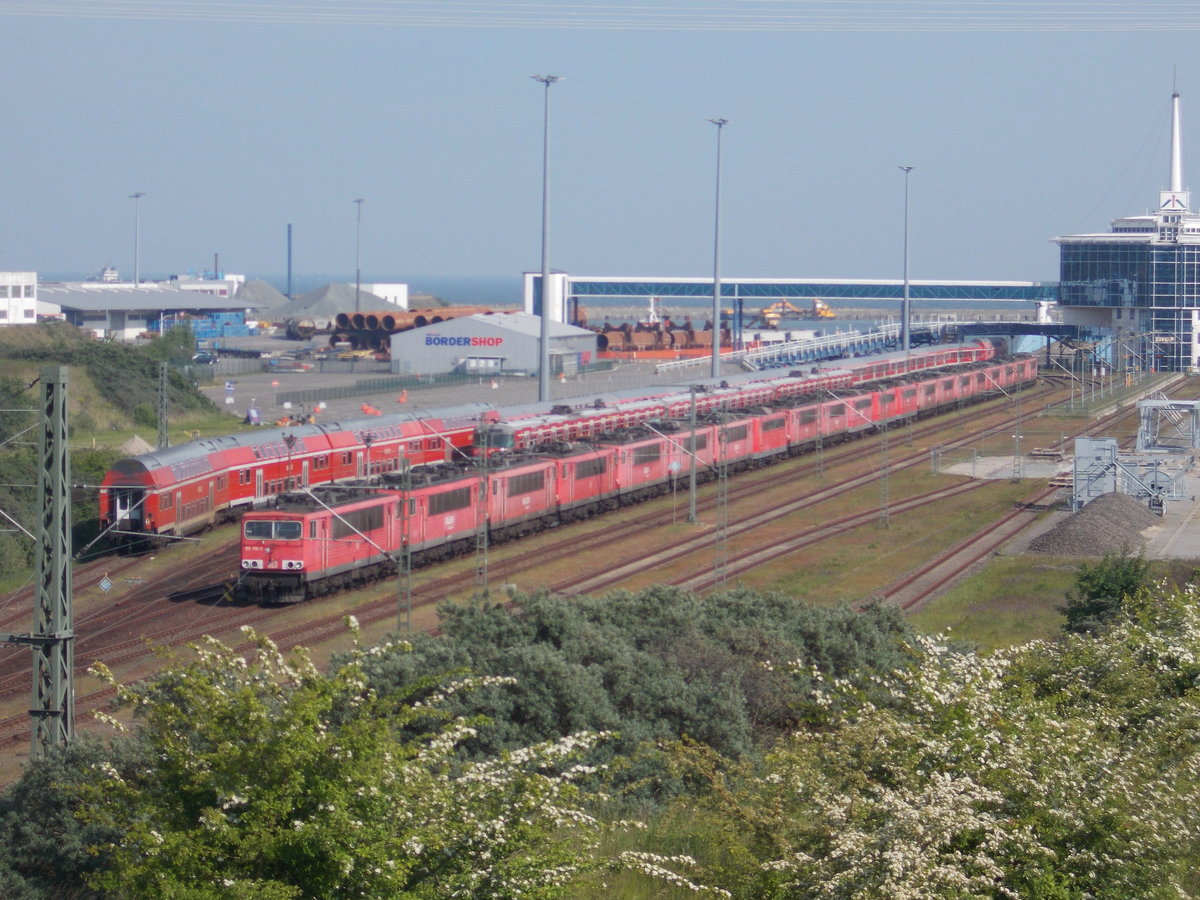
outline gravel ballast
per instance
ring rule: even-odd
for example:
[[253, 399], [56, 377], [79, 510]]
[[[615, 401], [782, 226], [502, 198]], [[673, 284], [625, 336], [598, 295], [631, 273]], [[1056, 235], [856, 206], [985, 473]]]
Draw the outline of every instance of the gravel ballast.
[[1029, 551], [1064, 557], [1100, 557], [1110, 553], [1139, 553], [1144, 549], [1145, 543], [1141, 531], [1162, 521], [1142, 501], [1126, 494], [1108, 493], [1095, 498], [1078, 511], [1030, 542]]

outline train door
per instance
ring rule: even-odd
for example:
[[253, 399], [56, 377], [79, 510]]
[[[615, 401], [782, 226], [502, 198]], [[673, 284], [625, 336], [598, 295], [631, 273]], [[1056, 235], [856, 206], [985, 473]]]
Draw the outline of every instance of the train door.
[[112, 519], [119, 529], [142, 530], [144, 499], [144, 492], [139, 489], [114, 488], [111, 492], [112, 498]]
[[300, 487], [306, 487], [310, 482], [310, 473], [309, 468], [310, 464], [309, 460], [304, 460], [302, 464]]
[[356, 462], [356, 477], [362, 478], [365, 474], [365, 468], [366, 464], [364, 454], [361, 452], [355, 452]]
[[264, 477], [262, 469], [260, 468], [255, 470], [255, 499], [261, 499], [265, 496], [264, 491]]
[[328, 538], [328, 528], [330, 519], [326, 517], [313, 517], [309, 520], [310, 542], [317, 547], [317, 555], [320, 562], [320, 567], [322, 571], [328, 568], [329, 562], [328, 555], [331, 542]]

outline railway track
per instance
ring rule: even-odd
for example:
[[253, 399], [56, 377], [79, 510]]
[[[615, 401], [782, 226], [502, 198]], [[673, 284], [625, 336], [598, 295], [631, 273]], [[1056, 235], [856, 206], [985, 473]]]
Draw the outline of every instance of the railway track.
[[[171, 590], [160, 590], [140, 608], [137, 618], [110, 609], [77, 621], [79, 668], [100, 657], [111, 666], [145, 657], [147, 643], [176, 645], [243, 624], [263, 626], [284, 649], [299, 644], [316, 645], [345, 634], [342, 611], [280, 628], [270, 626], [280, 610], [216, 604], [210, 554], [190, 579], [181, 579], [182, 572], [172, 572]], [[878, 470], [850, 476], [782, 500], [777, 479], [767, 482], [739, 481], [728, 490], [729, 502], [761, 501], [757, 512], [729, 523], [730, 533], [745, 533], [800, 509], [824, 503], [879, 478]], [[551, 555], [567, 553], [584, 562], [612, 540], [609, 534], [569, 535], [491, 562], [488, 572], [493, 582], [515, 580]], [[663, 552], [681, 560], [701, 547], [710, 553], [704, 569], [672, 582], [697, 591], [712, 585], [712, 528], [703, 532], [690, 534], [675, 546], [620, 563], [622, 571], [635, 572], [660, 566]], [[740, 557], [726, 568], [726, 576], [738, 574], [802, 546], [810, 546], [834, 534], [837, 527], [848, 531], [878, 517], [877, 510], [829, 523], [829, 528], [809, 530], [773, 547], [763, 547], [752, 557]], [[852, 465], [879, 454], [870, 442], [849, 442], [825, 449], [820, 461], [805, 456], [789, 463], [787, 482], [796, 482], [823, 469]], [[413, 609], [434, 604], [462, 588], [465, 576], [461, 573], [425, 578], [413, 591]], [[1015, 421], [1006, 409], [977, 415], [980, 426], [944, 445], [964, 446], [1012, 428]], [[604, 572], [585, 573], [550, 586], [565, 593], [602, 590], [620, 582], [611, 563]], [[396, 594], [359, 604], [353, 611], [365, 628], [396, 616]], [[898, 513], [938, 502], [979, 486], [971, 482], [902, 501], [891, 508]], [[621, 526], [623, 536], [661, 529], [675, 514], [667, 508], [639, 516], [639, 522]], [[0, 719], [0, 747], [29, 737], [27, 715]], [[28, 690], [27, 654], [16, 651], [26, 665], [22, 673], [5, 672], [7, 658], [0, 655], [0, 698], [13, 693], [21, 679]], [[914, 441], [937, 437], [957, 413], [913, 425], [908, 432]], [[928, 450], [922, 449], [893, 457], [888, 468], [894, 472], [928, 461]], [[102, 689], [76, 698], [77, 716], [106, 703], [111, 692]], [[889, 585], [889, 602], [910, 603], [900, 598], [901, 590], [915, 591], [923, 576], [915, 572], [907, 585]], [[1044, 387], [1023, 393], [1023, 401], [1049, 399], [1054, 390]], [[169, 623], [171, 609], [203, 610], [181, 622]], [[236, 571], [236, 543], [230, 543], [229, 569]], [[708, 513], [716, 500], [705, 496], [697, 508]], [[149, 631], [145, 625], [164, 619], [162, 627]], [[1092, 425], [1092, 429], [1104, 428], [1115, 416]]]
[[1045, 508], [1044, 504], [1057, 494], [1059, 488], [1049, 487], [1035, 492], [1026, 501], [995, 521], [989, 523], [966, 539], [887, 587], [873, 598], [908, 611], [918, 607], [957, 581], [983, 560], [1020, 534], [1034, 522]]

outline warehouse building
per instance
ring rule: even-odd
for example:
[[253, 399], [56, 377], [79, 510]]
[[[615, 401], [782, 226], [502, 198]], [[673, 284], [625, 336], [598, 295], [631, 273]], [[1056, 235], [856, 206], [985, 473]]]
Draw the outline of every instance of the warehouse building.
[[[526, 313], [492, 313], [473, 315], [393, 334], [391, 338], [391, 369], [394, 374], [537, 374], [540, 360], [540, 318]], [[596, 361], [597, 335], [591, 331], [560, 323], [550, 322], [550, 366], [552, 375], [571, 375]]]

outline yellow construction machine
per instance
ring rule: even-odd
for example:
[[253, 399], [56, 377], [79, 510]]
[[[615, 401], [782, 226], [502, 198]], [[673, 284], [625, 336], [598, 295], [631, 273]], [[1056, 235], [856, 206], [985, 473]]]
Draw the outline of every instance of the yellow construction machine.
[[835, 314], [825, 301], [818, 298], [813, 298], [811, 308], [806, 310], [798, 307], [787, 301], [778, 301], [763, 308], [760, 312], [760, 317], [769, 328], [777, 328], [783, 318], [810, 319], [821, 319], [834, 318]]

